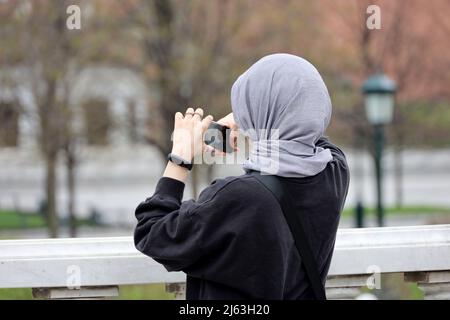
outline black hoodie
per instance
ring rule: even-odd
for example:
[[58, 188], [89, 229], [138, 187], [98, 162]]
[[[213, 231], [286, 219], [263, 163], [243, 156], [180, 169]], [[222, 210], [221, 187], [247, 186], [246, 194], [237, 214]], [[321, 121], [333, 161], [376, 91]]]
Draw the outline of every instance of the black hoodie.
[[[136, 210], [137, 225], [134, 234], [136, 248], [165, 266], [168, 271], [184, 271], [187, 275], [187, 299], [312, 299], [313, 295], [290, 231], [277, 200], [253, 175], [248, 173], [240, 176], [216, 180], [201, 193], [198, 199], [181, 202], [185, 183], [163, 176], [159, 181], [154, 194], [139, 205]], [[303, 219], [308, 239], [320, 270], [321, 280], [325, 282], [332, 256], [340, 215], [347, 193], [349, 181], [349, 172], [343, 152], [324, 138], [320, 138], [316, 146], [331, 149], [333, 159], [322, 172], [314, 176], [302, 178], [280, 178], [294, 198], [294, 206]]]

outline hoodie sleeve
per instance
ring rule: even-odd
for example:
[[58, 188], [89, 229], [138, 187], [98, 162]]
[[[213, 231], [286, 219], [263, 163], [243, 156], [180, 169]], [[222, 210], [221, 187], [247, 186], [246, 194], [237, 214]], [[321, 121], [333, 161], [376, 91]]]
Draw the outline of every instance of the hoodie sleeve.
[[197, 203], [193, 200], [181, 202], [185, 185], [184, 183], [174, 179], [166, 177], [162, 177], [158, 183], [154, 194], [143, 202], [139, 204], [135, 211], [137, 222], [134, 235], [134, 240], [136, 248], [141, 252], [151, 257], [165, 266], [168, 271], [178, 271], [188, 266], [197, 260], [200, 255], [201, 255], [198, 244], [201, 227], [199, 221], [192, 218], [192, 214], [198, 207]]
[[237, 208], [237, 198], [232, 194], [233, 187], [228, 187], [233, 180], [216, 179], [212, 184], [202, 191], [197, 200], [181, 201], [185, 185], [180, 181], [163, 176], [158, 183], [154, 194], [139, 205], [135, 211], [137, 222], [134, 235], [134, 241], [137, 249], [165, 266], [168, 271], [184, 271], [207, 253], [209, 254], [217, 250], [222, 250], [228, 234], [227, 229], [230, 223], [224, 224], [225, 220], [229, 221], [232, 212]]

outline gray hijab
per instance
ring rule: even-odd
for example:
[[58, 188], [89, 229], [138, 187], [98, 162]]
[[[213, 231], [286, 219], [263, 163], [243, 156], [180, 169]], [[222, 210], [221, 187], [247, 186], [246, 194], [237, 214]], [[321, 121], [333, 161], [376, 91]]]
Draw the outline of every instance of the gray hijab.
[[332, 107], [327, 89], [320, 75], [314, 66], [304, 59], [294, 55], [286, 54], [273, 54], [264, 57], [258, 61], [239, 77], [233, 85], [231, 92], [231, 101], [234, 118], [240, 128], [252, 141], [252, 148], [248, 158], [244, 163], [244, 170], [252, 169], [268, 174], [274, 174], [285, 177], [303, 177], [315, 175], [321, 172], [332, 159], [330, 150], [317, 147], [316, 143], [324, 133], [330, 121]]

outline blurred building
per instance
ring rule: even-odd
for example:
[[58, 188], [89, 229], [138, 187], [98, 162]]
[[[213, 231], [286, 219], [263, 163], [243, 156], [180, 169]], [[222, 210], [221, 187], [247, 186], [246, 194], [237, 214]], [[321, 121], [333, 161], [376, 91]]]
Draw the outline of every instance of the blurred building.
[[[131, 216], [129, 212], [144, 195], [133, 192], [134, 188], [139, 182], [148, 183], [153, 174], [147, 170], [151, 169], [155, 175], [160, 175], [161, 159], [157, 151], [143, 142], [147, 124], [149, 95], [145, 85], [139, 77], [128, 69], [123, 69], [104, 67], [93, 67], [82, 71], [71, 83], [70, 105], [74, 113], [72, 125], [79, 134], [77, 154], [78, 159], [76, 189], [76, 211], [79, 216], [87, 216], [94, 212], [99, 212], [103, 220], [110, 223], [121, 223], [121, 217], [129, 220]], [[38, 145], [39, 126], [36, 108], [26, 75], [27, 69], [16, 69], [9, 72], [7, 81], [0, 82], [0, 188], [0, 207], [17, 209], [35, 212], [45, 199], [44, 189], [45, 167]], [[60, 158], [58, 165], [58, 211], [63, 217], [66, 213], [67, 195], [65, 185], [65, 168]]]

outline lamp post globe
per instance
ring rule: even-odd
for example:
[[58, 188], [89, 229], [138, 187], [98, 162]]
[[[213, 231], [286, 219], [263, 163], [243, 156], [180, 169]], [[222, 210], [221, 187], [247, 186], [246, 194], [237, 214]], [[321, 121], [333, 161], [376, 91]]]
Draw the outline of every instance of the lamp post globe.
[[376, 73], [368, 78], [364, 83], [362, 89], [365, 99], [365, 106], [367, 119], [373, 125], [392, 123], [394, 107], [394, 97], [396, 90], [396, 86], [395, 82], [382, 73]]

